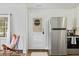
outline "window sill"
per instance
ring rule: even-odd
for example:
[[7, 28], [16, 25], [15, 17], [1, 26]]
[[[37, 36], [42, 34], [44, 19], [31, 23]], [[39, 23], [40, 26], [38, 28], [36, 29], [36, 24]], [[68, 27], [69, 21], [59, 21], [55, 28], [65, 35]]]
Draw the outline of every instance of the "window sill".
[[0, 37], [0, 41], [2, 39], [6, 39], [8, 37]]

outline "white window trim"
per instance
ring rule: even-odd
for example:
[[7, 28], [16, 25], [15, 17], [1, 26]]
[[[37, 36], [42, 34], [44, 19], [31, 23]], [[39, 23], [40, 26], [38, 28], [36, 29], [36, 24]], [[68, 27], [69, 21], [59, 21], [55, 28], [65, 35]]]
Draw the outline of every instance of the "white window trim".
[[7, 37], [0, 37], [0, 41], [2, 39], [10, 39], [10, 14], [1, 14], [0, 17], [8, 17], [8, 26], [7, 33]]

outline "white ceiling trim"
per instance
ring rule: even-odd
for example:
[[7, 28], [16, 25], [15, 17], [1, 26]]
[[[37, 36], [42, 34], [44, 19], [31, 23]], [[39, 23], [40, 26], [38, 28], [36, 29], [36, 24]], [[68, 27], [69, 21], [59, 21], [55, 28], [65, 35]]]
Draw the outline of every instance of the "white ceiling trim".
[[68, 9], [72, 8], [79, 7], [79, 3], [30, 3], [26, 4], [26, 7], [29, 8], [55, 8], [53, 9], [58, 8], [70, 8]]

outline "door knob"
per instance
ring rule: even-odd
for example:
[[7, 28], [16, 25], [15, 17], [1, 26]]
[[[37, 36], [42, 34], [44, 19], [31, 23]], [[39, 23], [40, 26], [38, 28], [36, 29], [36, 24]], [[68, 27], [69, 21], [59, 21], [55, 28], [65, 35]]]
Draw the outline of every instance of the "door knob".
[[43, 34], [45, 33], [43, 32], [42, 32]]

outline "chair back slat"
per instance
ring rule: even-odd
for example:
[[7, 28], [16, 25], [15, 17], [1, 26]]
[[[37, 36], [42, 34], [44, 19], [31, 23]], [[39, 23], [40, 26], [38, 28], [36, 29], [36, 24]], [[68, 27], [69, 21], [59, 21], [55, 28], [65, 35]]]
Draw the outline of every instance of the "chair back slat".
[[18, 48], [18, 47], [20, 36], [18, 36], [16, 44], [17, 48]]
[[16, 43], [13, 48], [14, 50], [17, 46], [18, 49], [18, 45], [20, 37], [19, 35], [17, 38], [17, 39]]

